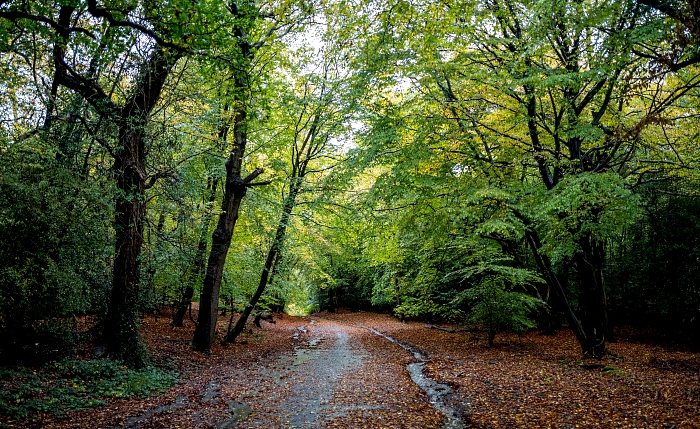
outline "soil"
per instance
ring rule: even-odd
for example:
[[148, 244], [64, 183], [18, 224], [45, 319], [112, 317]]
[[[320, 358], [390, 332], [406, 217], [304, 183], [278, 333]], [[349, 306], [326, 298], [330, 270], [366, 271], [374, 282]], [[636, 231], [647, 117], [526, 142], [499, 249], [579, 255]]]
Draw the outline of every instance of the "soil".
[[[262, 321], [262, 329], [252, 327], [241, 336], [238, 343], [225, 346], [217, 343], [209, 356], [192, 351], [188, 345], [194, 328], [188, 320], [184, 328], [170, 328], [168, 317], [146, 317], [141, 332], [155, 359], [174, 363], [182, 373], [181, 381], [164, 394], [147, 400], [117, 400], [102, 408], [72, 413], [62, 420], [47, 414], [37, 427], [54, 428], [485, 428], [700, 428], [700, 354], [625, 340], [610, 344], [611, 357], [595, 361], [583, 361], [573, 335], [564, 330], [551, 337], [532, 332], [524, 336], [497, 335], [495, 347], [488, 347], [486, 339], [479, 333], [433, 330], [418, 322], [402, 323], [389, 315], [343, 312], [339, 314], [325, 313], [303, 318], [275, 314], [276, 325]], [[224, 334], [229, 318], [221, 318], [219, 333]]]

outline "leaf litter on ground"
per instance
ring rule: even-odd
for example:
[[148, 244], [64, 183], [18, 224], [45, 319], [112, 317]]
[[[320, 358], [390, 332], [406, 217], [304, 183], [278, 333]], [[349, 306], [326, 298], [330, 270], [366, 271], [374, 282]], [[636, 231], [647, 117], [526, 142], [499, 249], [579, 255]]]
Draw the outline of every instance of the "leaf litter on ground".
[[[441, 428], [445, 418], [429, 404], [426, 396], [411, 380], [405, 367], [416, 358], [397, 345], [358, 326], [370, 327], [418, 350], [427, 357], [425, 375], [452, 388], [452, 401], [468, 428], [700, 428], [700, 354], [654, 342], [624, 340], [609, 344], [610, 355], [600, 360], [582, 360], [575, 338], [565, 329], [549, 337], [534, 331], [522, 336], [500, 334], [491, 348], [482, 334], [460, 330], [456, 325], [442, 325], [446, 330], [426, 329], [424, 322], [402, 323], [390, 315], [347, 311], [338, 313], [324, 313], [304, 318], [276, 315], [276, 325], [263, 322], [263, 329], [250, 328], [235, 345], [223, 345], [217, 342], [208, 356], [195, 352], [188, 346], [194, 327], [189, 321], [184, 328], [171, 328], [169, 315], [145, 317], [140, 333], [155, 360], [168, 363], [181, 377], [170, 389], [154, 397], [105, 395], [91, 408], [56, 414], [39, 408], [27, 417], [0, 415], [0, 423], [8, 427], [79, 428], [91, 427], [188, 428], [238, 427], [421, 428]], [[334, 353], [335, 324], [341, 324], [348, 336], [345, 350], [354, 356], [331, 374], [333, 382], [327, 382], [322, 358], [314, 360], [313, 353]], [[313, 399], [313, 389], [327, 390], [318, 394], [321, 400], [311, 411], [321, 414], [312, 421], [298, 408], [309, 405], [294, 398], [305, 395]], [[221, 320], [218, 333], [224, 333], [229, 320]]]

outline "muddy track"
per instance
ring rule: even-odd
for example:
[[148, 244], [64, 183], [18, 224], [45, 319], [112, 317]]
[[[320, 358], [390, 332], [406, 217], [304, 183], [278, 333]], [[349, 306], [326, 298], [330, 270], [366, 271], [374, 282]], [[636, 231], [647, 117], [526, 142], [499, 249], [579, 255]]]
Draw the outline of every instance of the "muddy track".
[[[206, 374], [182, 381], [184, 393], [149, 408], [141, 408], [140, 412], [113, 420], [111, 424], [96, 427], [137, 429], [172, 426], [173, 422], [179, 422], [178, 427], [227, 429], [238, 428], [438, 428], [460, 428], [444, 425], [453, 421], [449, 412], [431, 391], [442, 391], [438, 385], [431, 385], [422, 375], [422, 364], [411, 354], [360, 326], [318, 318], [291, 318], [281, 331], [286, 337], [291, 350], [263, 351], [255, 359], [242, 363], [234, 359], [209, 368]], [[239, 344], [239, 351], [247, 350], [248, 344]], [[279, 323], [274, 329], [281, 330]]]
[[399, 341], [373, 328], [362, 325], [358, 325], [389, 341], [398, 345], [405, 350], [413, 355], [416, 361], [407, 365], [407, 369], [413, 382], [424, 391], [428, 397], [430, 402], [434, 407], [445, 415], [446, 421], [443, 427], [445, 429], [463, 429], [465, 426], [456, 409], [449, 404], [449, 399], [453, 394], [452, 390], [448, 385], [439, 383], [423, 374], [425, 365], [428, 360], [428, 353], [418, 350], [415, 346], [409, 343]]
[[[336, 385], [346, 376], [360, 369], [367, 355], [365, 351], [356, 347], [350, 347], [348, 329], [336, 323], [331, 322], [311, 320], [308, 325], [299, 326], [295, 335], [299, 341], [293, 354], [280, 357], [272, 368], [261, 371], [262, 378], [267, 378], [282, 388], [270, 390], [267, 399], [269, 405], [265, 413], [252, 416], [240, 426], [245, 427], [264, 427], [278, 418], [281, 425], [292, 428], [306, 428], [323, 427], [327, 421], [347, 411], [334, 405], [332, 401]], [[357, 404], [358, 408], [371, 407], [371, 405]]]

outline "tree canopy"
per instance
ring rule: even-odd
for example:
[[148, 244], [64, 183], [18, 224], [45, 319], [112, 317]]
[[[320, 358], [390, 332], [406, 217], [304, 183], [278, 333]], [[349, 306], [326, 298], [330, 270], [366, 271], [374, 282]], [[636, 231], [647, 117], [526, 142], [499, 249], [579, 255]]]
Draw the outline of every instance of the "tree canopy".
[[[0, 3], [0, 355], [26, 357], [67, 351], [76, 341], [75, 319], [95, 314], [105, 353], [138, 368], [146, 361], [139, 337], [140, 314], [171, 307], [180, 326], [193, 300], [200, 303], [193, 348], [206, 352], [217, 338], [234, 341], [253, 312], [281, 310], [296, 314], [344, 307], [390, 311], [398, 317], [457, 321], [487, 332], [490, 342], [499, 331], [573, 329], [584, 355], [601, 356], [617, 325], [646, 323], [698, 332], [700, 293], [694, 278], [700, 264], [698, 179], [700, 130], [700, 51], [697, 2], [635, 1], [484, 0], [431, 2], [419, 0], [314, 0], [165, 2], [96, 0]], [[220, 311], [243, 316], [225, 332], [216, 332]]]

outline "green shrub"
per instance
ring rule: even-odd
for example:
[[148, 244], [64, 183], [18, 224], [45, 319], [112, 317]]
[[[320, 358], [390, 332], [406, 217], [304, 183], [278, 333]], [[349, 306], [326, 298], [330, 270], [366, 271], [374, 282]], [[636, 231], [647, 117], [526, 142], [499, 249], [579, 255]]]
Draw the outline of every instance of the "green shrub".
[[101, 182], [86, 184], [77, 173], [60, 165], [51, 153], [24, 151], [13, 147], [2, 153], [0, 164], [0, 353], [13, 360], [35, 360], [46, 355], [54, 359], [56, 355], [70, 351], [75, 340], [74, 316], [91, 312], [104, 311], [110, 281], [109, 257], [112, 250], [109, 225], [112, 213], [111, 202], [107, 199]]
[[463, 317], [463, 313], [449, 305], [442, 305], [437, 303], [428, 296], [420, 297], [411, 297], [409, 296], [404, 298], [403, 302], [394, 311], [395, 315], [401, 319], [408, 318], [421, 318], [436, 319], [450, 321], [455, 321]]
[[528, 330], [536, 327], [534, 317], [537, 313], [545, 305], [540, 299], [521, 292], [512, 291], [512, 278], [504, 274], [486, 275], [482, 281], [475, 286], [466, 290], [461, 294], [460, 299], [470, 301], [472, 305], [468, 320], [482, 325], [488, 334], [489, 345], [492, 346], [495, 336], [498, 332], [507, 331], [521, 334]]

